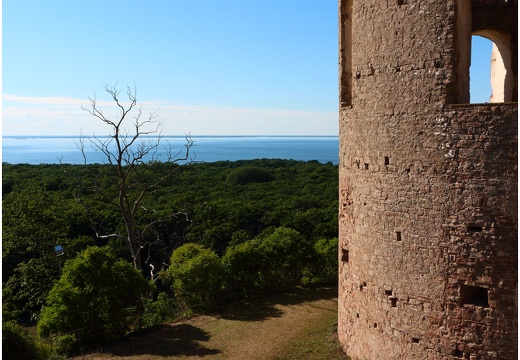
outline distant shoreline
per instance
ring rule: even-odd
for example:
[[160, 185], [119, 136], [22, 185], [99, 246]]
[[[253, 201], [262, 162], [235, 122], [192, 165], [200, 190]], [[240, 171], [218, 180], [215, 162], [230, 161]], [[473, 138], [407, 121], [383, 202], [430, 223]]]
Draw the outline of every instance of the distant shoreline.
[[[190, 161], [199, 161], [206, 162], [243, 160], [265, 158], [274, 158], [300, 160], [316, 160], [323, 163], [330, 162], [335, 164], [339, 163], [339, 136], [251, 135], [234, 135], [228, 136], [212, 135], [204, 136], [190, 136], [194, 146], [190, 149]], [[73, 164], [84, 163], [85, 159], [82, 153], [78, 148], [79, 136], [51, 135], [29, 136], [2, 136], [2, 162], [14, 164], [26, 163], [31, 164], [41, 164], [64, 163]], [[182, 152], [186, 141], [186, 135], [163, 135], [161, 139], [167, 147], [170, 146], [176, 151]], [[87, 163], [103, 163], [107, 161], [106, 157], [94, 147], [87, 140], [84, 147]], [[165, 158], [169, 156], [164, 146], [160, 146], [154, 154], [157, 159]], [[140, 139], [146, 142], [155, 140], [157, 136], [144, 136]], [[97, 138], [103, 142], [109, 137], [105, 135]], [[111, 140], [109, 138], [107, 144], [112, 144]], [[146, 158], [146, 162], [152, 158]]]
[[[339, 135], [191, 135], [159, 135], [163, 138], [185, 138], [186, 136], [190, 136], [193, 138], [339, 138]], [[17, 138], [23, 139], [38, 138], [79, 138], [81, 135], [2, 135], [2, 138], [16, 139]], [[152, 136], [154, 135], [147, 136], [143, 135], [142, 138], [156, 138], [158, 135]], [[93, 135], [89, 135], [85, 137], [90, 137]], [[95, 135], [101, 137], [104, 135]]]

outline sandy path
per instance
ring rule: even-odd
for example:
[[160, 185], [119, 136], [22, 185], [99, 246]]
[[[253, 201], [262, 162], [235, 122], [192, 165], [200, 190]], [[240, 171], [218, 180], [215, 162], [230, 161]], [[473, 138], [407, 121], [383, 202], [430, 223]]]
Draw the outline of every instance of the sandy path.
[[160, 326], [132, 336], [108, 347], [100, 352], [73, 358], [76, 360], [119, 359], [132, 360], [146, 360], [191, 359], [203, 358], [212, 360], [217, 359], [269, 359], [278, 358], [285, 348], [294, 341], [301, 341], [312, 328], [322, 327], [333, 322], [337, 314], [337, 301], [334, 289], [327, 289], [319, 293], [310, 294], [296, 291], [292, 294], [273, 297], [267, 302], [263, 301], [244, 305], [217, 315], [205, 315], [181, 322]]

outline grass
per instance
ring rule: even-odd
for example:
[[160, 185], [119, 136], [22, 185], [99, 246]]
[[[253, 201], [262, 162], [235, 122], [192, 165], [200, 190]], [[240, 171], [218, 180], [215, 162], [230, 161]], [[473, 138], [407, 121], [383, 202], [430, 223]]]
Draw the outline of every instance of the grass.
[[336, 318], [332, 319], [324, 317], [319, 325], [306, 329], [306, 332], [285, 347], [281, 353], [274, 356], [275, 359], [283, 360], [296, 359], [322, 359], [337, 360], [350, 359], [345, 355], [338, 342]]
[[288, 292], [263, 298], [252, 302], [237, 304], [222, 311], [193, 317], [176, 323], [159, 325], [149, 329], [132, 334], [95, 352], [74, 358], [76, 360], [95, 360], [102, 359], [121, 360], [159, 360], [201, 358], [210, 359], [263, 359], [311, 359], [338, 360], [349, 359], [343, 353], [338, 345], [336, 333], [337, 311], [337, 288], [323, 287], [310, 289], [296, 288]]

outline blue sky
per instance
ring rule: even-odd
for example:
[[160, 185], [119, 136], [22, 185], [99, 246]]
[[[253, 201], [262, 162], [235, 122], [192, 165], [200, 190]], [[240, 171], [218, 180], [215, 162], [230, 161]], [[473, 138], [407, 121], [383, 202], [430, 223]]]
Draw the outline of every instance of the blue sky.
[[[136, 87], [138, 99], [145, 111], [157, 111], [164, 127], [164, 134], [221, 135], [338, 135], [337, 0], [270, 0], [254, 1], [232, 0], [115, 0], [67, 1], [3, 0], [3, 47], [2, 51], [3, 135], [76, 135], [80, 133], [104, 133], [103, 127], [79, 107], [88, 104], [88, 97], [95, 94], [103, 107], [111, 105], [103, 90], [103, 84]], [[489, 53], [481, 57], [489, 67]], [[484, 94], [481, 101], [487, 101], [489, 94]]]

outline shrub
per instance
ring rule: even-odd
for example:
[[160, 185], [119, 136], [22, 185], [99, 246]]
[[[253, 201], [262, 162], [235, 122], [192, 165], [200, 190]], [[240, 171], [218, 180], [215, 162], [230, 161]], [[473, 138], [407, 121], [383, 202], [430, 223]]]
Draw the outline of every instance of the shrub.
[[56, 353], [59, 355], [65, 356], [65, 357], [70, 355], [74, 353], [74, 352], [78, 350], [78, 345], [76, 336], [72, 334], [66, 334], [56, 338], [55, 342], [56, 346]]
[[268, 269], [265, 274], [268, 282], [272, 283], [285, 284], [283, 285], [298, 283], [302, 277], [303, 271], [309, 262], [312, 254], [312, 248], [310, 243], [297, 231], [289, 228], [279, 227], [270, 234], [261, 239], [258, 250], [264, 262], [264, 268]]
[[41, 360], [50, 359], [51, 353], [46, 345], [38, 343], [19, 325], [12, 321], [2, 322], [2, 355], [4, 359], [21, 360]]
[[176, 306], [175, 301], [169, 297], [166, 293], [163, 292], [158, 295], [156, 302], [150, 299], [145, 300], [144, 312], [142, 318], [142, 326], [145, 328], [153, 326], [168, 321], [172, 320], [175, 314]]
[[299, 283], [303, 277], [304, 271], [312, 258], [312, 245], [299, 233], [292, 229], [282, 227], [265, 231], [262, 235], [252, 240], [228, 247], [222, 259], [222, 263], [226, 276], [226, 286], [228, 290], [237, 293], [250, 293], [263, 287], [275, 287]]
[[251, 183], [259, 183], [272, 181], [274, 179], [272, 175], [266, 170], [261, 168], [250, 166], [241, 167], [234, 169], [228, 174], [227, 179], [228, 182], [236, 184], [243, 185]]
[[267, 284], [266, 279], [266, 271], [265, 262], [261, 255], [259, 248], [260, 240], [247, 240], [245, 242], [230, 246], [226, 249], [226, 253], [222, 258], [222, 264], [225, 277], [225, 281], [228, 291], [235, 293], [243, 293], [247, 294], [253, 292], [257, 289]]
[[303, 283], [324, 284], [336, 282], [338, 277], [338, 238], [328, 239], [323, 238], [314, 243], [314, 259], [306, 270]]
[[117, 257], [106, 247], [90, 247], [78, 255], [75, 259], [67, 261], [64, 267], [62, 276], [49, 293], [38, 323], [38, 332], [40, 336], [47, 337], [52, 334], [65, 333], [81, 329], [79, 336], [89, 339], [82, 344], [88, 344], [115, 338], [125, 334], [138, 322], [141, 311], [141, 297], [143, 293], [151, 291], [152, 287], [131, 264]]
[[211, 250], [199, 244], [188, 243], [174, 250], [171, 256], [169, 266], [165, 272], [165, 281], [170, 284], [179, 302], [184, 308], [186, 313], [190, 313], [196, 309], [200, 310], [209, 308], [221, 289], [222, 279], [221, 275], [222, 271], [220, 260], [216, 254]]
[[321, 264], [321, 273], [324, 280], [327, 279], [326, 281], [336, 281], [338, 276], [338, 238], [331, 239], [320, 239], [315, 243], [314, 248], [319, 257], [319, 261]]

